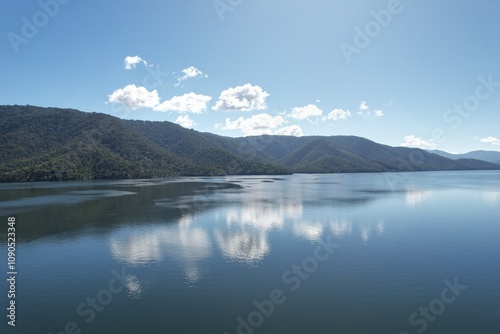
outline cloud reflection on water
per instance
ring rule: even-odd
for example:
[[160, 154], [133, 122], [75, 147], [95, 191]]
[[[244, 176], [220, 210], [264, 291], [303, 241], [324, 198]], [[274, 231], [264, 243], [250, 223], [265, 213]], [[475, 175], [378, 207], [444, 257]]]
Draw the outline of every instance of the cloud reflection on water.
[[129, 274], [126, 277], [125, 283], [126, 282], [125, 286], [127, 290], [128, 295], [134, 299], [140, 299], [142, 295], [143, 291], [143, 285], [137, 277]]
[[269, 252], [270, 248], [266, 233], [263, 231], [235, 230], [221, 231], [219, 230], [215, 232], [217, 243], [225, 257], [234, 260], [247, 262], [251, 263], [261, 261]]
[[215, 238], [220, 249], [225, 257], [231, 260], [241, 261], [251, 263], [262, 260], [270, 251], [270, 247], [268, 237], [269, 232], [274, 229], [279, 230], [284, 229], [286, 219], [299, 219], [302, 215], [302, 203], [295, 201], [287, 201], [277, 204], [267, 201], [249, 201], [240, 206], [234, 206], [230, 208], [224, 208], [225, 216], [225, 222], [224, 226], [220, 226], [215, 232]]
[[212, 244], [208, 233], [202, 228], [192, 226], [193, 221], [191, 216], [185, 216], [180, 219], [177, 225], [161, 225], [153, 226], [146, 230], [143, 228], [133, 228], [112, 237], [110, 242], [110, 246], [113, 257], [119, 260], [124, 261], [131, 265], [139, 265], [154, 262], [158, 262], [163, 260], [168, 256], [179, 262], [184, 268], [187, 281], [194, 282], [200, 279], [201, 275], [198, 268], [198, 262], [203, 260], [212, 256]]
[[412, 207], [414, 207], [433, 196], [433, 191], [426, 190], [412, 189], [408, 189], [406, 192], [406, 202], [407, 206]]
[[495, 203], [500, 202], [500, 191], [484, 191], [483, 193], [482, 191], [482, 196], [483, 200], [487, 203]]
[[296, 236], [311, 241], [318, 241], [322, 236], [324, 231], [324, 227], [323, 223], [304, 220], [298, 220], [293, 223], [293, 231]]
[[375, 231], [376, 235], [380, 237], [384, 236], [385, 230], [385, 224], [384, 220], [380, 219], [375, 221], [365, 221], [361, 223], [357, 226], [353, 227], [353, 223], [348, 219], [334, 219], [329, 224], [331, 233], [338, 238], [342, 238], [353, 234], [353, 231], [356, 227], [356, 230], [364, 244], [367, 244], [373, 235], [373, 231]]
[[342, 219], [344, 220], [332, 220], [330, 223], [330, 229], [333, 234], [337, 237], [341, 237], [345, 235], [350, 235], [352, 232], [352, 222], [346, 219]]
[[[159, 222], [146, 228], [129, 228], [112, 236], [110, 243], [110, 248], [115, 258], [133, 265], [139, 265], [151, 262], [157, 262], [171, 259], [178, 263], [183, 269], [186, 282], [197, 283], [208, 269], [203, 267], [203, 261], [214, 256], [214, 249], [218, 248], [223, 259], [251, 264], [261, 262], [272, 251], [271, 232], [290, 233], [297, 238], [311, 242], [316, 242], [330, 233], [339, 238], [356, 234], [365, 245], [374, 235], [381, 236], [385, 233], [385, 224], [383, 220], [364, 220], [355, 225], [350, 218], [331, 218], [342, 214], [343, 210], [353, 211], [353, 205], [358, 206], [362, 203], [366, 203], [366, 193], [359, 197], [365, 201], [359, 202], [357, 198], [352, 198], [348, 201], [342, 201], [325, 190], [322, 194], [309, 195], [307, 186], [302, 192], [297, 185], [289, 189], [280, 188], [279, 183], [265, 184], [252, 180], [250, 190], [242, 192], [204, 194], [202, 206], [186, 207], [181, 211], [185, 214], [174, 224]], [[407, 203], [416, 203], [426, 197], [419, 192], [409, 191], [406, 195]], [[176, 203], [165, 206], [166, 210], [174, 208]], [[139, 291], [140, 285], [134, 284], [135, 290]], [[321, 201], [311, 201], [312, 198], [321, 198]], [[311, 187], [316, 192], [320, 192], [316, 187]]]

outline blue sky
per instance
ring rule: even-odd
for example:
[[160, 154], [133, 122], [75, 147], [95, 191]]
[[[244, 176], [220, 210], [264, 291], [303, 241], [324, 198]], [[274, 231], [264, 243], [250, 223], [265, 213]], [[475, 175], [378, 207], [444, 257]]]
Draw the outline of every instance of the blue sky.
[[475, 150], [500, 150], [500, 19], [500, 3], [495, 0], [434, 1], [430, 0], [359, 0], [345, 1], [323, 0], [220, 0], [150, 1], [5, 0], [0, 15], [0, 104], [26, 104], [70, 108], [107, 113], [122, 118], [176, 122], [196, 130], [230, 136], [259, 134], [314, 135], [357, 135], [385, 144], [439, 149], [459, 153]]

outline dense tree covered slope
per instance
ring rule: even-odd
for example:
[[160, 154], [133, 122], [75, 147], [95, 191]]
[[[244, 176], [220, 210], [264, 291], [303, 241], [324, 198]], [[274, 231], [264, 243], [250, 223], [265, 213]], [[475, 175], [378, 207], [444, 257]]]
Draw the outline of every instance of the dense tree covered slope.
[[500, 169], [500, 165], [484, 161], [469, 159], [453, 160], [418, 149], [398, 148], [378, 144], [363, 138], [350, 136], [311, 137], [266, 136], [231, 138], [186, 129], [170, 122], [152, 122], [124, 120], [105, 114], [83, 112], [71, 109], [43, 108], [31, 106], [0, 106], [0, 182], [141, 178], [175, 176], [265, 174], [357, 172], [486, 169]]

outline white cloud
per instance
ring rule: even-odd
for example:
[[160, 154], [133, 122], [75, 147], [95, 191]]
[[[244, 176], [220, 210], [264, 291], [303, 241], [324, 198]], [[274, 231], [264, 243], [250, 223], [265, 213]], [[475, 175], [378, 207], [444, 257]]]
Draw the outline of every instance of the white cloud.
[[[358, 107], [359, 111], [355, 113], [360, 116], [371, 116], [372, 114], [376, 117], [384, 117], [385, 115], [383, 111], [384, 110], [379, 109], [373, 110], [375, 111], [370, 110], [370, 107], [365, 100], [360, 103], [359, 109]], [[392, 100], [391, 103], [392, 105]]]
[[316, 103], [320, 103], [323, 102], [319, 99], [315, 100]]
[[182, 76], [178, 78], [178, 82], [176, 85], [176, 86], [180, 85], [181, 82], [192, 78], [203, 77], [207, 78], [209, 76], [205, 74], [200, 70], [193, 66], [191, 66], [187, 68], [182, 70], [183, 75]]
[[220, 125], [216, 125], [216, 128], [221, 128], [224, 130], [241, 130], [245, 136], [264, 135], [262, 134], [273, 135], [278, 135], [301, 136], [303, 135], [302, 129], [296, 125], [281, 127], [286, 121], [280, 116], [273, 116], [263, 113], [262, 114], [254, 115], [248, 118], [241, 117], [233, 121], [229, 117], [225, 121], [225, 126]]
[[258, 86], [253, 86], [249, 83], [242, 86], [227, 89], [220, 94], [219, 100], [212, 109], [222, 111], [232, 110], [241, 111], [262, 110], [267, 108], [266, 98], [270, 95]]
[[273, 134], [273, 129], [275, 129], [282, 125], [286, 121], [280, 116], [272, 116], [268, 114], [257, 114], [259, 115], [254, 115], [248, 118], [241, 117], [232, 122], [228, 117], [225, 122], [225, 127], [222, 129], [229, 130], [240, 130], [246, 135], [254, 135], [269, 134]]
[[154, 110], [163, 112], [170, 111], [185, 112], [189, 112], [198, 114], [207, 109], [207, 105], [213, 97], [197, 94], [192, 92], [179, 96], [174, 96], [172, 99], [164, 101], [164, 102], [154, 107]]
[[359, 110], [364, 111], [369, 109], [369, 106], [366, 101], [362, 101], [359, 107]]
[[197, 124], [191, 119], [189, 115], [182, 115], [176, 118], [175, 122], [183, 127], [188, 128], [192, 128], [192, 127]]
[[328, 115], [324, 117], [323, 118], [324, 122], [326, 120], [334, 120], [332, 121], [344, 120], [352, 116], [351, 112], [349, 110], [335, 109], [328, 114]]
[[500, 145], [500, 139], [499, 139], [495, 137], [490, 136], [488, 137], [482, 138], [479, 140], [483, 143], [488, 143], [492, 145]]
[[142, 63], [147, 66], [148, 66], [148, 63], [140, 57], [138, 56], [127, 56], [124, 61], [124, 63], [125, 69], [129, 70], [136, 67], [136, 64], [141, 63]]
[[320, 109], [315, 105], [309, 104], [309, 105], [302, 107], [297, 107], [292, 109], [291, 112], [290, 117], [291, 117], [297, 120], [302, 120], [306, 119], [310, 117], [318, 116], [322, 116], [323, 112], [321, 109]]
[[432, 139], [428, 141], [427, 141], [422, 138], [418, 137], [414, 135], [412, 135], [404, 137], [404, 141], [401, 145], [401, 146], [406, 147], [418, 148], [425, 149], [434, 149], [436, 146]]
[[160, 104], [160, 99], [157, 90], [149, 91], [144, 87], [138, 87], [132, 84], [117, 90], [108, 96], [108, 101], [112, 103], [119, 103], [125, 106], [130, 110], [134, 110], [138, 108], [149, 108], [155, 111], [164, 112], [169, 111], [197, 113], [198, 114], [207, 109], [207, 105], [213, 97], [192, 93], [193, 92], [179, 96], [175, 96], [169, 100], [167, 100]]
[[296, 125], [292, 125], [290, 126], [286, 126], [275, 131], [274, 134], [279, 135], [288, 136], [301, 137], [304, 135], [302, 130], [300, 126]]
[[108, 101], [112, 103], [119, 103], [127, 107], [128, 109], [133, 110], [144, 107], [145, 108], [155, 108], [159, 103], [160, 99], [156, 90], [150, 91], [143, 87], [138, 87], [132, 84], [123, 88], [116, 90], [110, 95], [108, 95]]

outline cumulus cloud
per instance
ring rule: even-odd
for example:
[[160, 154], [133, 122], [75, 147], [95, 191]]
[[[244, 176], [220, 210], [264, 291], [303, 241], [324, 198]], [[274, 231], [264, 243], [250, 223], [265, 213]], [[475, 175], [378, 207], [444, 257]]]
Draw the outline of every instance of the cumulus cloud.
[[156, 90], [150, 91], [143, 87], [138, 87], [132, 84], [123, 88], [116, 90], [110, 95], [108, 95], [108, 101], [112, 103], [118, 103], [123, 105], [127, 107], [128, 109], [133, 110], [144, 107], [145, 108], [155, 108], [159, 103], [160, 99]]
[[219, 99], [213, 108], [213, 110], [226, 111], [230, 110], [241, 111], [262, 110], [267, 108], [266, 98], [270, 95], [258, 86], [254, 86], [248, 83], [242, 86], [227, 89], [221, 93]]
[[432, 140], [427, 141], [422, 138], [418, 137], [414, 135], [412, 135], [404, 137], [404, 141], [401, 145], [401, 146], [406, 147], [418, 148], [425, 149], [433, 149], [437, 146], [436, 145]]
[[176, 96], [169, 100], [167, 100], [160, 104], [155, 106], [154, 110], [164, 112], [168, 111], [185, 112], [189, 112], [198, 114], [207, 109], [208, 104], [212, 98], [212, 97], [191, 92], [180, 96]]
[[182, 115], [176, 118], [175, 122], [183, 127], [188, 128], [192, 128], [192, 127], [197, 124], [191, 118], [189, 115]]
[[369, 108], [369, 106], [366, 101], [362, 101], [359, 107], [359, 110], [364, 111], [368, 110]]
[[324, 117], [323, 118], [324, 121], [329, 120], [337, 121], [340, 120], [345, 120], [353, 115], [351, 113], [349, 110], [337, 109], [333, 109], [328, 115]]
[[217, 128], [221, 128], [224, 130], [240, 130], [246, 136], [261, 135], [265, 134], [270, 135], [274, 134], [279, 135], [302, 136], [303, 134], [300, 127], [296, 125], [281, 127], [286, 121], [280, 116], [273, 116], [263, 113], [262, 114], [254, 115], [248, 118], [241, 117], [233, 121], [229, 117], [225, 121], [225, 125], [216, 125]]
[[108, 96], [108, 101], [112, 103], [118, 103], [123, 105], [132, 110], [139, 108], [148, 108], [159, 112], [174, 111], [182, 113], [190, 112], [198, 114], [203, 112], [212, 98], [213, 97], [192, 93], [188, 93], [181, 96], [175, 96], [169, 100], [160, 103], [160, 99], [157, 90], [149, 91], [144, 87], [131, 84], [123, 88], [114, 91], [112, 94]]
[[492, 145], [500, 145], [500, 139], [499, 139], [495, 137], [490, 136], [488, 137], [482, 138], [479, 140], [483, 143], [488, 143]]
[[241, 117], [232, 122], [228, 117], [225, 122], [225, 127], [222, 129], [229, 130], [240, 130], [246, 135], [250, 135], [273, 134], [274, 129], [275, 129], [282, 125], [286, 121], [280, 116], [272, 116], [268, 114], [262, 114], [254, 115], [249, 118]]
[[[376, 109], [372, 111], [370, 107], [366, 101], [362, 101], [360, 104], [358, 109], [359, 109], [356, 113], [357, 115], [362, 116], [369, 116], [373, 115], [376, 117], [384, 117], [385, 115], [382, 109]], [[392, 102], [391, 100], [391, 104], [392, 106]]]
[[301, 137], [304, 135], [302, 130], [300, 126], [296, 125], [292, 125], [290, 126], [286, 126], [275, 131], [274, 134], [279, 135], [288, 136]]
[[124, 63], [125, 69], [129, 70], [135, 68], [137, 63], [142, 63], [147, 66], [148, 66], [148, 63], [140, 57], [138, 56], [127, 56], [124, 61]]
[[179, 85], [184, 81], [192, 78], [203, 77], [207, 78], [209, 76], [205, 74], [200, 70], [193, 66], [191, 66], [187, 68], [182, 70], [183, 75], [178, 78], [178, 83], [175, 85], [177, 86]]
[[302, 107], [297, 107], [292, 109], [290, 114], [289, 116], [297, 120], [303, 120], [309, 118], [309, 117], [322, 116], [323, 113], [321, 109], [319, 109], [316, 105], [310, 104], [309, 105]]

